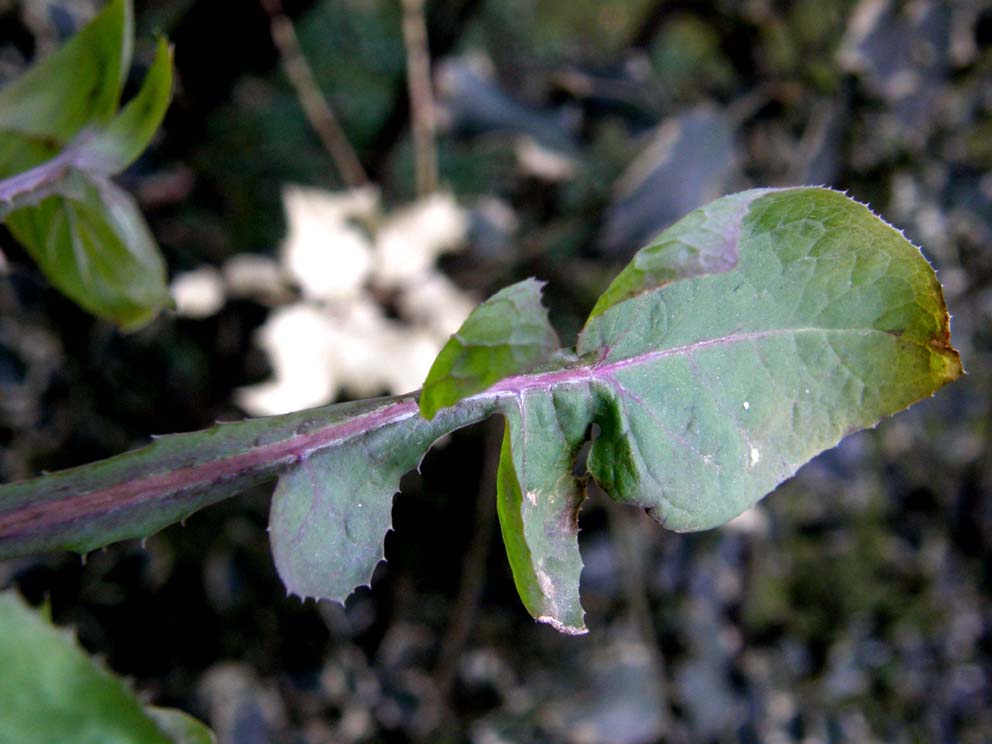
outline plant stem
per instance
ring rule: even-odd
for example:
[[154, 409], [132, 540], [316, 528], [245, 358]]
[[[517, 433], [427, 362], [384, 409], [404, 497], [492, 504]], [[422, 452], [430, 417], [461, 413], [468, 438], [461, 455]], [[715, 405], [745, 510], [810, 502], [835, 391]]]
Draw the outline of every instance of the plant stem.
[[0, 556], [13, 556], [53, 550], [72, 550], [83, 552], [123, 539], [145, 536], [182, 519], [198, 509], [277, 476], [285, 468], [319, 450], [417, 415], [416, 399], [410, 396], [376, 402], [352, 417], [335, 417], [341, 406], [332, 406], [269, 419], [251, 419], [192, 433], [169, 436], [148, 446], [86, 467], [59, 471], [28, 482], [0, 486]]
[[424, 14], [424, 0], [401, 0], [403, 12], [403, 32], [407, 63], [407, 79], [411, 111], [417, 190], [418, 195], [425, 196], [437, 189], [438, 171], [435, 135], [436, 126], [427, 31]]
[[0, 220], [16, 209], [39, 202], [53, 191], [56, 184], [63, 179], [72, 165], [73, 153], [64, 151], [45, 162], [28, 170], [0, 180]]
[[349, 188], [359, 188], [369, 184], [369, 179], [357, 155], [351, 145], [329, 103], [323, 95], [305, 58], [292, 22], [283, 10], [281, 0], [261, 0], [261, 4], [269, 17], [271, 36], [281, 58], [284, 71], [295, 91], [308, 121], [319, 137], [323, 146], [334, 162], [340, 176]]

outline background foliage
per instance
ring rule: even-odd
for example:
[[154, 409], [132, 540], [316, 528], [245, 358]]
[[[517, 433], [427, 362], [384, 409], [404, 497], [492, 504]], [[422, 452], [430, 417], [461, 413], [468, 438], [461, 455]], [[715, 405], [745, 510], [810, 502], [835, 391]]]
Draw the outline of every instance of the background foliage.
[[[494, 453], [499, 431], [462, 431], [403, 483], [384, 567], [345, 608], [286, 601], [267, 552], [267, 490], [213, 509], [146, 542], [92, 554], [85, 566], [69, 555], [3, 563], [0, 578], [35, 601], [50, 595], [54, 620], [77, 627], [81, 641], [160, 704], [180, 707], [211, 723], [223, 741], [614, 741], [769, 741], [984, 741], [992, 735], [987, 702], [992, 684], [990, 368], [992, 313], [992, 10], [987, 2], [628, 3], [455, 0], [428, 4], [428, 28], [445, 131], [439, 142], [440, 173], [472, 216], [467, 250], [441, 259], [443, 269], [461, 288], [483, 295], [530, 274], [549, 281], [546, 298], [562, 338], [570, 338], [621, 260], [653, 230], [714, 196], [752, 185], [825, 183], [848, 191], [906, 230], [939, 267], [968, 377], [930, 401], [817, 459], [740, 523], [719, 531], [681, 536], [662, 532], [645, 518], [612, 510], [596, 495], [582, 515], [583, 588], [591, 635], [568, 639], [532, 622], [518, 604], [492, 520]], [[234, 300], [205, 321], [166, 315], [138, 334], [124, 335], [78, 310], [49, 287], [9, 235], [2, 234], [5, 271], [0, 284], [0, 477], [13, 479], [106, 456], [143, 442], [148, 431], [180, 431], [240, 416], [232, 391], [267, 377], [267, 362], [251, 340], [269, 310], [254, 300]], [[271, 254], [286, 231], [280, 197], [284, 183], [341, 186], [279, 67], [261, 5], [164, 0], [137, 4], [137, 59], [152, 59], [151, 31], [162, 30], [175, 45], [179, 87], [161, 139], [122, 179], [139, 199], [173, 273], [247, 252]], [[391, 1], [287, 2], [318, 81], [388, 205], [404, 204], [414, 195], [399, 6]], [[0, 81], [79, 26], [87, 2], [0, 2]]]

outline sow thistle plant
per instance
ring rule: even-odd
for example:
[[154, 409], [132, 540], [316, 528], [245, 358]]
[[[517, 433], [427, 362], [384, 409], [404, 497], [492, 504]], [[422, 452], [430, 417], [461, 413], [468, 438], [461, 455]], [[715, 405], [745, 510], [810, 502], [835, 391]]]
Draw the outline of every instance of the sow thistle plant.
[[[963, 372], [950, 338], [948, 313], [934, 271], [916, 247], [861, 204], [826, 188], [755, 189], [728, 196], [690, 213], [642, 249], [599, 298], [574, 344], [562, 347], [541, 303], [541, 283], [532, 278], [505, 288], [475, 308], [441, 350], [418, 392], [328, 406], [158, 438], [142, 450], [0, 488], [0, 558], [64, 550], [84, 553], [119, 540], [144, 537], [262, 481], [276, 480], [269, 531], [275, 563], [290, 595], [343, 602], [356, 586], [367, 584], [380, 559], [400, 478], [418, 465], [432, 444], [454, 430], [498, 414], [506, 422], [497, 475], [497, 511], [512, 575], [523, 603], [533, 617], [569, 634], [586, 632], [579, 592], [578, 518], [590, 477], [614, 500], [644, 508], [663, 526], [681, 532], [718, 527], [746, 510], [821, 451], [938, 390]], [[139, 156], [160, 123], [171, 93], [172, 65], [163, 40], [138, 96], [117, 110], [132, 47], [131, 8], [127, 0], [113, 0], [77, 37], [0, 93], [0, 215], [57, 287], [86, 308], [127, 328], [145, 323], [168, 303], [163, 263], [135, 206], [110, 178]], [[584, 475], [573, 474], [574, 460], [594, 429]]]
[[[84, 553], [119, 540], [144, 537], [262, 481], [276, 480], [269, 530], [275, 563], [289, 594], [343, 602], [356, 586], [368, 584], [391, 525], [392, 501], [404, 474], [417, 467], [432, 444], [454, 430], [498, 414], [506, 422], [497, 472], [497, 512], [511, 572], [523, 604], [534, 618], [570, 635], [586, 632], [579, 591], [578, 519], [590, 477], [614, 500], [644, 508], [663, 526], [682, 532], [716, 527], [742, 513], [822, 450], [937, 391], [963, 372], [949, 339], [949, 318], [935, 273], [917, 248], [863, 205], [827, 188], [755, 189], [723, 198], [689, 214], [642, 249], [599, 298], [573, 346], [562, 346], [541, 303], [541, 282], [531, 278], [505, 288], [474, 309], [444, 344], [451, 325], [428, 339], [439, 351], [419, 392], [339, 404], [156, 438], [148, 447], [100, 462], [0, 487], [0, 559], [62, 549]], [[135, 203], [111, 179], [140, 155], [161, 123], [173, 87], [170, 49], [161, 39], [139, 94], [119, 107], [133, 42], [131, 2], [112, 0], [75, 38], [0, 92], [0, 217], [57, 288], [88, 310], [128, 330], [145, 324], [171, 303], [162, 259]], [[178, 711], [150, 707], [11, 593], [0, 596], [0, 741], [212, 742], [208, 729]], [[362, 299], [366, 281], [397, 291], [414, 319], [423, 301], [404, 294], [405, 279], [430, 270], [437, 252], [452, 242], [441, 235], [424, 251], [409, 251], [408, 226], [416, 210], [382, 222], [373, 245], [353, 234], [351, 272], [321, 273], [321, 249], [285, 250], [288, 270], [303, 294], [298, 310], [334, 317], [345, 300]], [[347, 378], [339, 361], [325, 366], [317, 399], [380, 377], [367, 370]], [[244, 392], [244, 403], [269, 412], [286, 402], [268, 388]], [[461, 296], [437, 274], [433, 285], [446, 287], [461, 320]], [[584, 475], [574, 474], [576, 456], [591, 437]]]
[[[747, 509], [822, 450], [927, 396], [962, 374], [960, 359], [950, 342], [948, 313], [934, 272], [918, 249], [864, 206], [828, 188], [755, 189], [718, 200], [684, 217], [637, 254], [597, 301], [574, 346], [562, 347], [541, 303], [541, 283], [531, 278], [502, 290], [477, 307], [441, 350], [420, 391], [217, 426], [200, 432], [162, 436], [142, 450], [0, 488], [0, 557], [59, 550], [86, 552], [118, 540], [144, 537], [264, 480], [276, 479], [269, 529], [275, 564], [289, 592], [299, 597], [343, 601], [355, 587], [369, 583], [391, 524], [392, 501], [404, 473], [416, 468], [432, 443], [454, 430], [498, 413], [506, 421], [497, 477], [497, 507], [504, 543], [518, 593], [532, 616], [566, 633], [586, 632], [579, 594], [578, 518], [589, 476], [614, 500], [645, 508], [661, 525], [677, 531], [703, 530], [723, 524]], [[574, 459], [595, 424], [598, 434], [591, 443], [584, 477], [573, 474]]]

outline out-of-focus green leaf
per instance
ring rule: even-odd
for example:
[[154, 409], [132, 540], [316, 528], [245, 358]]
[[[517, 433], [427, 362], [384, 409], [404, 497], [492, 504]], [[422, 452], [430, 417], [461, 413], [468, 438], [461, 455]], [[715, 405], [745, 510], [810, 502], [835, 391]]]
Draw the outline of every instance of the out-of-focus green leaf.
[[133, 329], [146, 323], [172, 302], [166, 282], [165, 267], [152, 236], [132, 197], [107, 179], [74, 171], [60, 183], [61, 195], [49, 196], [37, 205], [15, 211], [7, 217], [8, 226], [53, 284], [82, 307], [127, 329]]
[[171, 98], [173, 76], [172, 53], [165, 38], [159, 38], [155, 58], [148, 71], [138, 94], [128, 102], [113, 120], [106, 127], [97, 129], [93, 137], [80, 143], [78, 155], [75, 160], [76, 167], [93, 172], [111, 175], [121, 172], [136, 159], [148, 146], [162, 122]]
[[200, 721], [177, 709], [161, 708], [153, 706], [145, 706], [145, 712], [171, 740], [175, 744], [216, 744], [217, 740], [212, 731]]
[[559, 347], [559, 341], [540, 299], [542, 284], [534, 279], [528, 279], [501, 290], [474, 309], [458, 331], [453, 335], [442, 349], [430, 370], [420, 395], [420, 411], [429, 420], [442, 408], [453, 405], [463, 398], [483, 390], [500, 379], [523, 372], [549, 359]]
[[[113, 0], [97, 17], [64, 46], [0, 91], [0, 176], [18, 176], [33, 169], [29, 182], [43, 182], [49, 189], [71, 168], [106, 175], [119, 173], [136, 159], [147, 146], [161, 123], [170, 100], [173, 76], [171, 52], [165, 39], [159, 39], [155, 58], [137, 95], [115, 117], [120, 92], [130, 60], [132, 13], [129, 1]], [[75, 92], [98, 84], [113, 92], [112, 96], [101, 87], [90, 106], [77, 106], [58, 85], [66, 84]], [[0, 181], [0, 208], [22, 194], [15, 179]], [[116, 48], [123, 70], [113, 66], [93, 67], [112, 56]], [[107, 78], [88, 83], [86, 77], [98, 69], [107, 73]]]
[[10, 172], [10, 176], [0, 181], [0, 218], [23, 207], [36, 204], [48, 196], [65, 191], [63, 182], [77, 171], [92, 175], [111, 176], [120, 172], [134, 161], [148, 145], [161, 123], [170, 100], [173, 76], [170, 50], [166, 41], [162, 38], [158, 44], [156, 57], [139, 92], [108, 125], [84, 130], [59, 152], [55, 153], [51, 145], [11, 132], [0, 132], [0, 175]]
[[0, 130], [0, 177], [6, 178], [0, 187], [0, 209], [22, 191], [20, 188], [14, 188], [5, 182], [7, 177], [28, 171], [54, 158], [60, 151], [59, 143], [52, 140], [45, 140], [7, 130]]
[[[206, 728], [178, 712], [160, 711], [150, 715], [124, 682], [89, 659], [68, 633], [59, 630], [27, 607], [14, 592], [0, 593], [0, 741], [16, 744], [208, 744], [212, 740]], [[159, 725], [158, 720], [168, 720], [168, 726]]]
[[51, 140], [64, 145], [85, 126], [109, 123], [117, 110], [121, 91], [131, 62], [133, 39], [133, 16], [130, 0], [110, 0], [104, 9], [76, 35], [56, 51], [32, 67], [23, 75], [0, 90], [0, 132], [6, 130], [40, 140]]
[[164, 38], [158, 42], [156, 57], [138, 94], [116, 115], [120, 92], [130, 62], [133, 30], [131, 0], [111, 0], [101, 13], [65, 45], [0, 92], [0, 177], [0, 219], [4, 219], [52, 283], [82, 307], [129, 330], [143, 325], [172, 302], [167, 289], [164, 263], [145, 221], [131, 198], [107, 179], [132, 163], [148, 145], [161, 123], [170, 100], [172, 84], [171, 52]]

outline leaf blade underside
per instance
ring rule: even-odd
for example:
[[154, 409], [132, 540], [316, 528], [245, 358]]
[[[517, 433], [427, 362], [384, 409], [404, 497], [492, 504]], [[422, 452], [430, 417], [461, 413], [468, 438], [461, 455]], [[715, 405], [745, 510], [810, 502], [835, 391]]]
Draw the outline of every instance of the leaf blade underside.
[[429, 421], [420, 416], [410, 397], [401, 416], [391, 416], [385, 424], [360, 433], [337, 446], [317, 452], [280, 476], [272, 501], [269, 533], [276, 568], [288, 591], [304, 599], [313, 598], [343, 602], [357, 586], [368, 585], [376, 565], [384, 558], [383, 547], [385, 534], [392, 528], [392, 501], [403, 475], [417, 467], [427, 450], [438, 438], [459, 427], [482, 420], [494, 411], [492, 402], [481, 401], [447, 409]]

